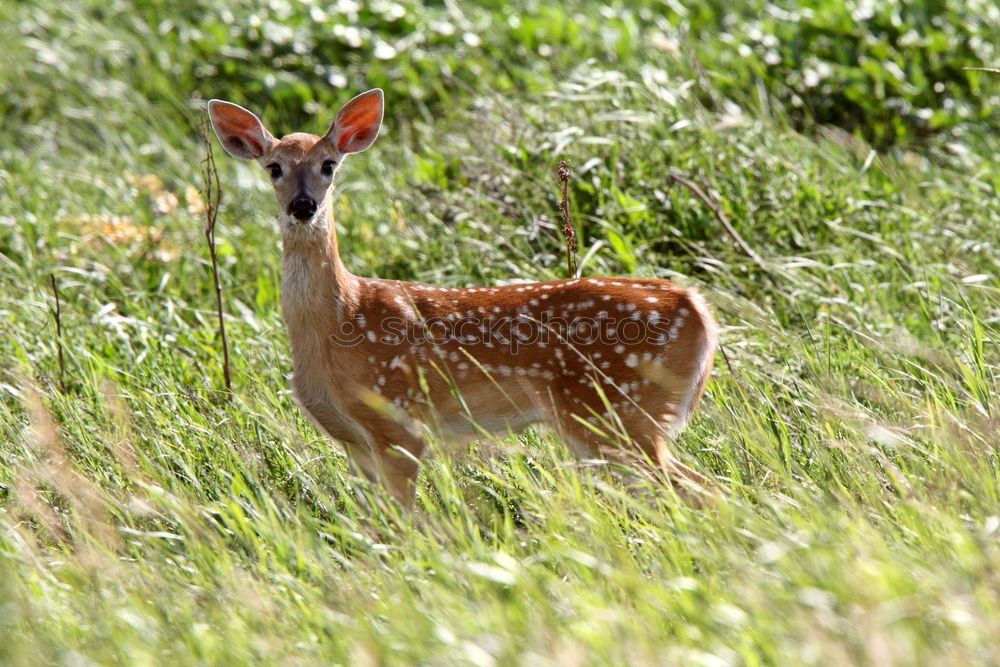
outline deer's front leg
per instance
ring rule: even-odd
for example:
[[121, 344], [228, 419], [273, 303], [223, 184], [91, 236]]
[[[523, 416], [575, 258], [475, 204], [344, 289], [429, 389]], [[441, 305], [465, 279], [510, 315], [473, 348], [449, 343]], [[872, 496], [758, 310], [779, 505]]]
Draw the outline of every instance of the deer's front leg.
[[328, 436], [339, 443], [345, 450], [353, 469], [372, 481], [378, 481], [380, 465], [369, 444], [370, 438], [362, 427], [344, 412], [330, 399], [310, 391], [311, 386], [306, 383], [293, 381], [293, 386], [298, 404], [306, 415]]
[[377, 476], [400, 505], [407, 509], [412, 508], [415, 492], [415, 483], [419, 468], [419, 461], [425, 446], [424, 441], [411, 425], [380, 413], [366, 406], [357, 406], [350, 411], [351, 417], [359, 423], [363, 424], [367, 438], [366, 458], [374, 464], [372, 471], [365, 471], [370, 477]]

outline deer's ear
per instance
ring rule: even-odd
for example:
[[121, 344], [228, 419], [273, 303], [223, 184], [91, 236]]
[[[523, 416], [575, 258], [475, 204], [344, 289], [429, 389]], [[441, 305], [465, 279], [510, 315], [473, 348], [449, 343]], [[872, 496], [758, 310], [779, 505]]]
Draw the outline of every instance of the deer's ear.
[[335, 149], [343, 154], [360, 152], [368, 148], [374, 141], [378, 134], [383, 115], [383, 91], [376, 88], [354, 97], [339, 111], [333, 124], [324, 138], [332, 143]]
[[247, 160], [258, 159], [267, 153], [276, 141], [253, 113], [235, 104], [221, 100], [213, 99], [208, 102], [208, 112], [211, 123], [220, 141], [227, 152], [235, 158]]

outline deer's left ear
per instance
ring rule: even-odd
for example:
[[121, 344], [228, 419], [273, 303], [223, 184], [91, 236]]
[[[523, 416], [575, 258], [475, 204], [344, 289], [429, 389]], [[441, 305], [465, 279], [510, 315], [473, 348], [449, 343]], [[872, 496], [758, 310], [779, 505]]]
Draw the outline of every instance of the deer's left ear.
[[333, 124], [324, 139], [331, 142], [336, 150], [343, 154], [360, 152], [368, 148], [377, 137], [383, 116], [383, 91], [376, 88], [354, 97], [339, 111]]

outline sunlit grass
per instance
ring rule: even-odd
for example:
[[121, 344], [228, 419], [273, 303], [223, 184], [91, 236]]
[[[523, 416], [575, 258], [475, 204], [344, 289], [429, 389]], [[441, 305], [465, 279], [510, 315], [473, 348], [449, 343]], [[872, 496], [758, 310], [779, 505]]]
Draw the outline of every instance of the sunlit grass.
[[[121, 56], [153, 39], [191, 82], [192, 44], [213, 44], [210, 36], [181, 43], [128, 26], [128, 13], [82, 14], [39, 3], [36, 20], [73, 37], [40, 63], [41, 45], [20, 39], [27, 6], [4, 5], [6, 48], [0, 59], [4, 90], [22, 86], [0, 106], [9, 121], [0, 132], [0, 309], [0, 662], [213, 663], [699, 664], [992, 663], [998, 660], [1000, 534], [997, 395], [1000, 388], [996, 139], [984, 123], [876, 154], [860, 138], [832, 128], [798, 135], [776, 105], [727, 102], [685, 59], [628, 46], [628, 39], [593, 45], [585, 39], [600, 21], [574, 23], [554, 9], [531, 14], [565, 45], [525, 88], [510, 85], [540, 45], [519, 27], [502, 33], [518, 56], [495, 72], [481, 62], [476, 86], [445, 68], [421, 78], [389, 61], [370, 69], [348, 62], [344, 96], [389, 78], [389, 115], [379, 144], [344, 167], [335, 204], [346, 263], [356, 273], [458, 286], [563, 276], [555, 164], [567, 158], [576, 172], [570, 187], [584, 273], [665, 277], [703, 291], [722, 325], [722, 345], [702, 407], [675, 445], [682, 460], [711, 476], [722, 499], [699, 509], [681, 502], [668, 489], [575, 459], [549, 431], [532, 430], [450, 453], [434, 442], [412, 516], [351, 474], [343, 454], [301, 415], [287, 392], [288, 348], [278, 306], [279, 247], [271, 197], [262, 176], [231, 161], [222, 164], [225, 195], [218, 233], [236, 392], [223, 394], [211, 288], [196, 197], [201, 157], [194, 90], [173, 90], [156, 63]], [[665, 177], [672, 170], [701, 182], [767, 265], [771, 281], [733, 245], [704, 205]], [[262, 103], [276, 133], [297, 118], [325, 127], [333, 110], [287, 102], [272, 88], [245, 93]], [[61, 290], [65, 377], [59, 378], [50, 275]], [[232, 75], [210, 94], [244, 101]], [[430, 8], [416, 20], [422, 30], [446, 10]], [[92, 59], [113, 39], [104, 71]], [[510, 27], [501, 9], [479, 8]]]

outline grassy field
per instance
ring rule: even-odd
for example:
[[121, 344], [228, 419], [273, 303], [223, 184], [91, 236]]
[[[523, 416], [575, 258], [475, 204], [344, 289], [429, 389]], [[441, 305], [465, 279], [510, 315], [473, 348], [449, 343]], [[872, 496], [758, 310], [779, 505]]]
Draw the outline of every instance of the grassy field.
[[[964, 66], [1000, 65], [1000, 15], [992, 1], [796, 2], [461, 3], [107, 0], [0, 3], [0, 664], [694, 664], [997, 664], [1000, 660], [1000, 247], [1000, 79]], [[349, 472], [343, 453], [302, 417], [288, 393], [289, 350], [278, 307], [279, 242], [273, 199], [263, 175], [219, 154], [224, 199], [218, 235], [235, 392], [224, 393], [200, 197], [203, 100], [217, 96], [250, 106], [277, 132], [325, 130], [339, 104], [372, 85], [386, 89], [387, 115], [378, 143], [342, 169], [335, 203], [345, 261], [355, 273], [457, 286], [564, 277], [555, 165], [564, 158], [574, 167], [571, 197], [583, 275], [656, 276], [699, 287], [717, 313], [723, 340], [701, 409], [676, 444], [680, 457], [716, 480], [725, 498], [710, 509], [691, 508], [657, 485], [630, 486], [599, 466], [579, 464], [553, 435], [539, 429], [430, 458], [421, 475], [417, 511], [406, 516]], [[672, 171], [701, 183], [765, 263], [762, 271], [736, 247], [704, 204], [667, 177]], [[59, 289], [65, 372], [60, 373], [52, 278]]]

